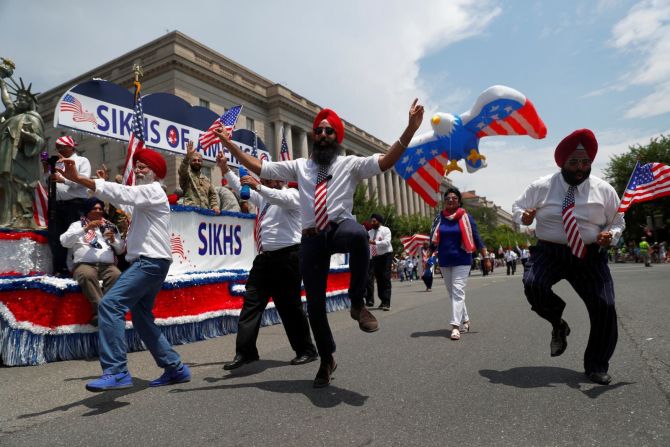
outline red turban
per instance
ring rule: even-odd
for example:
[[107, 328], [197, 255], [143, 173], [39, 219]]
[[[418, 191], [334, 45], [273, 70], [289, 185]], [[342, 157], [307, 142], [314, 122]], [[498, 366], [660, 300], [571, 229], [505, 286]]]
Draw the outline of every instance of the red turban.
[[157, 177], [161, 179], [165, 178], [167, 171], [166, 163], [162, 155], [155, 151], [148, 149], [141, 149], [134, 154], [133, 159], [134, 162], [140, 161], [146, 165], [155, 173]]
[[313, 128], [316, 129], [322, 120], [326, 119], [332, 127], [336, 133], [338, 143], [342, 143], [344, 136], [344, 126], [341, 120], [337, 114], [332, 109], [325, 108], [320, 111], [317, 115], [314, 121]]
[[563, 167], [568, 158], [577, 148], [581, 144], [592, 162], [595, 158], [598, 147], [597, 141], [592, 131], [588, 129], [579, 129], [570, 134], [561, 141], [556, 148], [554, 156], [556, 162], [559, 167]]

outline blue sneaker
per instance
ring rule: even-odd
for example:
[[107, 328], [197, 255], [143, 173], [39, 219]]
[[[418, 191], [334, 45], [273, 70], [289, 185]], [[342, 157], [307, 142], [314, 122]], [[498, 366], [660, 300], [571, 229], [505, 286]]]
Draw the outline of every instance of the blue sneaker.
[[132, 377], [127, 371], [122, 373], [112, 374], [104, 374], [98, 379], [92, 381], [86, 384], [86, 390], [93, 392], [98, 392], [110, 390], [124, 389], [131, 388], [133, 385]]
[[190, 370], [187, 365], [183, 364], [179, 369], [173, 370], [165, 369], [165, 371], [159, 378], [152, 381], [149, 384], [150, 387], [155, 387], [168, 385], [189, 382], [191, 379], [191, 374]]

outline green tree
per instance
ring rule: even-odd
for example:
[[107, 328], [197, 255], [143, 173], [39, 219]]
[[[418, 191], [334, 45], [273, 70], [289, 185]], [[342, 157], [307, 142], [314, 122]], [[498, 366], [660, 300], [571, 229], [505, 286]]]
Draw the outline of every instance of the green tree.
[[[662, 135], [653, 139], [645, 146], [640, 145], [630, 146], [627, 153], [612, 157], [603, 172], [606, 179], [613, 185], [621, 198], [637, 161], [641, 164], [656, 162], [670, 164], [670, 137]], [[624, 240], [638, 241], [651, 221], [654, 228], [654, 240], [659, 241], [668, 239], [668, 226], [670, 222], [670, 197], [664, 197], [653, 201], [641, 203], [634, 203], [625, 214], [626, 228], [624, 235]]]

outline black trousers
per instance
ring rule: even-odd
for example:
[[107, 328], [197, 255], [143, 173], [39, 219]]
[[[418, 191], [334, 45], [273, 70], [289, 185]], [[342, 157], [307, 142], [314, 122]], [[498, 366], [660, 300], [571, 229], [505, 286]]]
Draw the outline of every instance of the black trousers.
[[53, 269], [53, 274], [64, 274], [69, 275], [69, 271], [67, 267], [67, 249], [62, 246], [60, 242], [60, 236], [65, 233], [71, 224], [80, 219], [82, 207], [85, 199], [78, 199], [59, 201], [56, 202], [56, 210], [54, 218], [48, 222], [48, 232], [49, 244], [52, 253]]
[[310, 335], [309, 326], [301, 301], [301, 278], [299, 266], [299, 244], [278, 250], [265, 252], [258, 255], [254, 260], [246, 286], [246, 291], [243, 307], [240, 314], [236, 342], [236, 353], [248, 358], [259, 358], [256, 344], [263, 313], [271, 297], [281, 319], [290, 344], [297, 355], [314, 355], [316, 351]]
[[531, 258], [527, 261], [523, 279], [525, 293], [533, 311], [553, 325], [559, 325], [566, 303], [552, 291], [552, 286], [562, 279], [567, 280], [586, 305], [589, 315], [591, 326], [587, 347], [584, 356], [584, 367], [586, 372], [608, 372], [609, 362], [617, 343], [618, 333], [613, 282], [607, 263], [607, 254], [594, 244], [588, 246], [586, 258], [582, 259], [573, 256], [568, 246], [539, 240], [537, 246], [531, 248]]
[[516, 271], [516, 260], [512, 261], [506, 261], [507, 273], [507, 275], [514, 275]]
[[319, 355], [325, 360], [335, 352], [336, 347], [328, 321], [326, 309], [326, 293], [331, 254], [338, 253], [349, 253], [350, 283], [348, 291], [352, 306], [362, 306], [367, 282], [369, 262], [369, 239], [365, 228], [354, 220], [348, 219], [338, 224], [331, 222], [326, 230], [315, 235], [303, 236], [300, 251], [300, 264], [307, 296], [309, 321], [313, 332]]
[[391, 300], [391, 276], [392, 252], [370, 258], [370, 263], [368, 277], [368, 283], [366, 289], [365, 300], [367, 304], [374, 304], [374, 282], [377, 281], [377, 293], [382, 305], [386, 305], [390, 306]]

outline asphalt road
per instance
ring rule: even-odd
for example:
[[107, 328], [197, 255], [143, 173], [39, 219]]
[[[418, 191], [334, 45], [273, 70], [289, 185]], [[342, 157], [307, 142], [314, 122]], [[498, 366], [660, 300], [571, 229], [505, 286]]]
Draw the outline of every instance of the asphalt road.
[[499, 268], [492, 277], [471, 276], [467, 291], [467, 303], [474, 329], [455, 342], [448, 339], [449, 306], [443, 284], [438, 277], [431, 293], [426, 293], [420, 282], [394, 284], [391, 312], [375, 311], [382, 328], [374, 334], [361, 333], [345, 311], [329, 314], [338, 347], [336, 377], [330, 387], [317, 390], [311, 387], [318, 363], [292, 367], [287, 361], [293, 356], [280, 325], [263, 328], [258, 342], [262, 360], [230, 373], [221, 366], [234, 355], [234, 335], [176, 347], [195, 375], [191, 383], [154, 389], [147, 388], [147, 382], [161, 374], [147, 352], [129, 354], [129, 367], [135, 379], [134, 389], [98, 394], [86, 392], [83, 383], [101, 374], [97, 360], [61, 362], [34, 367], [0, 368], [0, 446], [196, 445], [255, 446], [444, 446], [448, 445], [543, 446], [670, 446], [670, 264], [645, 269], [641, 264], [613, 265], [620, 328], [619, 342], [609, 369], [614, 381], [609, 387], [592, 384], [582, 374], [582, 356], [590, 327], [584, 304], [564, 281], [554, 288], [568, 303], [564, 316], [572, 328], [567, 351], [560, 358], [549, 357], [550, 326], [531, 312], [523, 294], [519, 275], [507, 278]]

